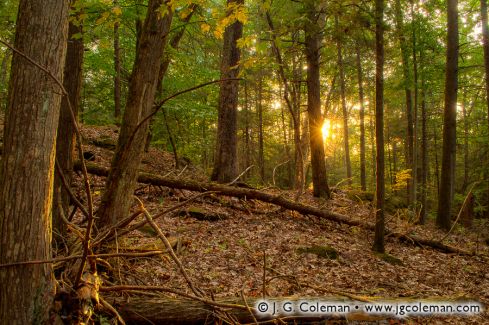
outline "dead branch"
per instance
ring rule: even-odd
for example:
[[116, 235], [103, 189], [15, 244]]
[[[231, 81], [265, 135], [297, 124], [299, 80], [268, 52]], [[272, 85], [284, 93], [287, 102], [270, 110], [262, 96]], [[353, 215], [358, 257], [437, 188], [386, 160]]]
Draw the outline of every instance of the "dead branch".
[[[210, 182], [206, 183], [198, 182], [192, 180], [179, 178], [163, 177], [156, 175], [143, 172], [139, 172], [138, 182], [142, 183], [181, 189], [199, 192], [212, 191], [218, 192], [223, 195], [246, 199], [254, 199], [277, 205], [289, 210], [296, 211], [305, 215], [311, 215], [346, 225], [363, 228], [370, 231], [374, 231], [375, 227], [374, 223], [349, 218], [347, 216], [324, 209], [320, 209], [309, 205], [303, 204], [287, 199], [281, 195], [276, 195], [257, 190], [230, 186]], [[423, 238], [412, 235], [408, 235], [396, 232], [386, 228], [385, 233], [394, 237], [401, 241], [409, 241], [413, 240], [419, 246], [427, 246], [446, 253], [449, 253], [472, 256], [474, 253], [436, 241]], [[87, 162], [87, 168], [90, 173], [100, 176], [107, 176], [109, 169]], [[77, 162], [74, 169], [79, 168], [79, 163]]]
[[153, 220], [152, 216], [150, 214], [145, 208], [142, 202], [136, 196], [136, 200], [138, 201], [141, 210], [144, 214], [147, 220], [151, 226], [156, 232], [161, 241], [163, 242], [167, 250], [171, 257], [177, 265], [179, 269], [193, 293], [197, 296], [203, 296], [195, 287], [189, 277], [179, 258], [178, 258], [173, 250], [172, 246], [166, 237], [158, 226]]

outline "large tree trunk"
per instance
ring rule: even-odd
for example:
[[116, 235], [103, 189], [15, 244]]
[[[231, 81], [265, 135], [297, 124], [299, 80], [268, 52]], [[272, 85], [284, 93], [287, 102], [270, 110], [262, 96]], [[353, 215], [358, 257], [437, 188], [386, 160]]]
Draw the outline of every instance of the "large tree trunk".
[[327, 182], [327, 178], [322, 130], [323, 119], [321, 114], [319, 60], [320, 62], [320, 29], [318, 25], [319, 16], [316, 11], [315, 2], [311, 0], [305, 3], [306, 9], [306, 13], [308, 21], [305, 24], [305, 48], [307, 63], [307, 85], [308, 99], [307, 103], [308, 109], [310, 137], [311, 163], [312, 168], [313, 196], [320, 197], [330, 198], [330, 190]]
[[145, 141], [147, 136], [149, 122], [147, 120], [136, 130], [137, 125], [152, 112], [161, 60], [166, 38], [171, 24], [172, 14], [170, 7], [164, 17], [160, 17], [159, 9], [163, 4], [163, 0], [150, 0], [146, 18], [142, 30], [129, 88], [128, 96], [117, 146], [112, 162], [111, 169], [98, 213], [98, 227], [107, 226], [124, 217], [128, 212], [132, 201], [132, 197], [136, 183], [138, 169], [144, 148]]
[[[237, 113], [239, 80], [228, 80], [220, 83], [220, 88], [218, 112], [218, 127], [216, 143], [216, 151], [213, 170], [211, 179], [220, 182], [231, 182], [237, 175]], [[243, 29], [243, 23], [237, 20], [225, 29], [224, 40], [221, 64], [221, 79], [233, 79], [238, 76], [239, 70], [238, 66], [240, 58], [240, 50], [237, 45], [237, 40], [241, 38]], [[228, 6], [234, 5], [243, 6], [243, 0], [228, 0]]]
[[447, 0], [448, 5], [447, 9], [448, 13], [447, 24], [447, 42], [446, 63], [445, 86], [445, 101], [444, 114], [443, 137], [443, 149], [441, 179], [440, 190], [438, 204], [438, 211], [436, 220], [436, 224], [440, 227], [448, 230], [451, 224], [450, 220], [453, 196], [454, 192], [454, 181], [456, 146], [456, 113], [457, 99], [458, 77], [458, 45], [459, 41], [458, 28], [458, 0]]
[[[81, 101], [82, 75], [83, 58], [84, 46], [82, 37], [79, 37], [82, 32], [82, 27], [81, 25], [70, 22], [69, 27], [63, 85], [68, 94], [68, 98], [66, 96], [62, 99], [57, 132], [56, 149], [56, 160], [68, 184], [71, 184], [71, 176], [73, 168], [73, 159], [75, 139], [75, 131], [73, 127], [72, 119], [68, 100], [69, 100], [72, 106], [74, 116], [78, 117], [78, 111]], [[56, 238], [64, 236], [66, 231], [66, 225], [61, 218], [62, 214], [68, 217], [69, 203], [70, 197], [61, 180], [59, 173], [55, 173], [54, 180], [52, 216], [53, 221], [53, 231]], [[62, 207], [62, 211], [58, 208]]]
[[375, 236], [373, 248], [376, 252], [382, 253], [385, 251], [384, 238], [385, 227], [384, 214], [385, 197], [384, 146], [384, 139], [383, 98], [384, 79], [383, 75], [384, 59], [384, 29], [383, 24], [384, 0], [375, 0], [376, 7], [375, 11], [376, 25], [376, 96], [375, 100], [376, 106], [376, 127], [375, 131], [376, 135], [376, 192], [376, 215]]
[[[4, 136], [4, 146], [0, 169], [0, 264], [32, 260], [45, 260], [51, 258], [51, 212], [56, 133], [61, 101], [61, 90], [54, 80], [19, 54], [13, 54]], [[63, 76], [68, 28], [68, 1], [21, 0], [19, 6], [15, 43], [14, 47], [40, 64], [61, 81]], [[54, 277], [51, 263], [35, 265], [10, 267], [0, 270], [0, 321], [5, 324], [36, 324], [47, 323], [54, 290]]]
[[[406, 100], [407, 131], [406, 145], [407, 143], [406, 152], [406, 167], [411, 170], [411, 175], [414, 175], [413, 157], [414, 147], [413, 106], [412, 99], [412, 83], [410, 75], [409, 62], [409, 57], [408, 48], [404, 31], [403, 17], [400, 0], [395, 0], [395, 12], [396, 26], [401, 52], [401, 60], [403, 69], [404, 85]], [[414, 176], [408, 182], [408, 204], [414, 204]]]
[[365, 133], [365, 110], [364, 101], [363, 78], [363, 74], [361, 62], [360, 47], [358, 43], [356, 45], [356, 54], [357, 72], [359, 92], [360, 110], [360, 173], [361, 189], [366, 192], [366, 156]]
[[[215, 319], [215, 311], [213, 307], [203, 302], [191, 300], [164, 298], [132, 297], [130, 299], [122, 298], [109, 299], [114, 301], [114, 307], [116, 307], [127, 324], [137, 325], [138, 324], [165, 324], [184, 325], [212, 324]], [[272, 315], [272, 309], [269, 314], [253, 315], [252, 312], [243, 308], [239, 309], [235, 308], [226, 311], [236, 322], [236, 324], [255, 324], [256, 320], [263, 322], [286, 315], [282, 314]], [[285, 301], [289, 301], [294, 308], [303, 300], [311, 301], [318, 300], [333, 302], [339, 306], [350, 303], [347, 299], [332, 296], [326, 297], [319, 297], [297, 298], [299, 297], [287, 297], [267, 298], [267, 302], [274, 303], [278, 306]], [[369, 315], [365, 313], [354, 311], [352, 307], [352, 312], [345, 315], [329, 316], [327, 324], [343, 324], [342, 319], [353, 319], [358, 322], [363, 321], [379, 321], [387, 317]], [[240, 298], [217, 299], [215, 303], [235, 304], [243, 306], [247, 305], [253, 309], [262, 298], [247, 297], [246, 303]], [[311, 324], [324, 323], [325, 315], [306, 316], [302, 315], [297, 318], [298, 323], [303, 324]], [[288, 323], [294, 323], [290, 319]], [[110, 290], [110, 287], [106, 289], [101, 290]], [[278, 321], [269, 323], [278, 323]]]
[[[348, 180], [348, 184], [351, 185], [352, 183], [352, 175], [350, 155], [349, 137], [348, 120], [348, 110], [346, 100], [346, 93], [345, 80], [343, 59], [342, 50], [342, 40], [338, 38], [337, 43], [337, 59], [339, 72], [340, 82], [340, 89], [342, 108], [343, 118], [344, 140], [345, 161], [346, 169], [346, 176]], [[338, 18], [339, 17], [335, 16], [335, 22], [336, 28], [338, 31]]]

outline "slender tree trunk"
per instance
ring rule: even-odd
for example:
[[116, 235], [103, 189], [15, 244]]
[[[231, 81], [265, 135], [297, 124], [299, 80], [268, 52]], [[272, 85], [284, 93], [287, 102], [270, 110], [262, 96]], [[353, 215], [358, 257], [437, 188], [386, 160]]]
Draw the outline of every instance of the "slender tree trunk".
[[[120, 47], [119, 43], [120, 39], [119, 31], [120, 23], [118, 19], [114, 23], [114, 67], [115, 71], [114, 80], [114, 116], [117, 122], [120, 116], [121, 112], [121, 68], [120, 51]], [[113, 1], [114, 6], [118, 6], [118, 0]]]
[[384, 59], [384, 29], [383, 24], [384, 0], [375, 0], [375, 7], [376, 31], [376, 97], [375, 101], [376, 105], [376, 146], [377, 150], [376, 169], [376, 214], [375, 237], [373, 246], [373, 250], [380, 253], [384, 253], [385, 249], [384, 239], [385, 225], [384, 214], [385, 192], [384, 159], [384, 135], [383, 130], [384, 126], [383, 107], [383, 88], [384, 79], [383, 75]]
[[[75, 142], [75, 133], [73, 126], [68, 100], [71, 102], [74, 115], [77, 117], [81, 99], [82, 77], [83, 58], [84, 48], [82, 37], [73, 37], [82, 33], [82, 26], [74, 23], [70, 21], [68, 35], [66, 59], [63, 84], [69, 96], [62, 99], [57, 132], [56, 149], [56, 160], [68, 184], [71, 184], [73, 165], [73, 154]], [[70, 197], [63, 185], [59, 174], [55, 172], [54, 181], [52, 216], [53, 230], [56, 239], [65, 235], [66, 231], [66, 225], [61, 216], [63, 215], [68, 216], [69, 205]]]
[[389, 176], [390, 184], [391, 186], [394, 184], [393, 177], [394, 179], [393, 169], [392, 164], [393, 166], [392, 157], [392, 150], [390, 149], [391, 139], [389, 129], [389, 127], [387, 127], [386, 134], [387, 141], [386, 141], [388, 145], [387, 148], [388, 161], [389, 171]]
[[[350, 154], [349, 138], [348, 121], [348, 110], [346, 100], [346, 96], [344, 68], [343, 61], [341, 40], [339, 38], [337, 41], [337, 58], [340, 80], [340, 90], [342, 106], [343, 119], [344, 141], [345, 158], [346, 172], [346, 176], [348, 180], [348, 184], [351, 185], [352, 183], [352, 176]], [[338, 29], [338, 18], [339, 17], [335, 16], [335, 21], [336, 29]]]
[[395, 12], [396, 26], [401, 52], [401, 58], [403, 69], [404, 85], [406, 100], [407, 131], [406, 145], [406, 158], [407, 168], [411, 170], [411, 180], [408, 181], [408, 204], [414, 204], [414, 188], [413, 186], [414, 176], [413, 156], [414, 148], [413, 105], [412, 100], [412, 83], [409, 70], [409, 57], [408, 48], [404, 31], [403, 17], [400, 0], [395, 0]]
[[393, 164], [393, 178], [392, 183], [395, 184], [397, 171], [398, 171], [397, 164], [397, 143], [395, 139], [392, 142], [392, 146]]
[[410, 0], [411, 7], [412, 25], [412, 48], [413, 64], [414, 92], [413, 115], [413, 134], [412, 169], [412, 173], [410, 199], [412, 203], [414, 208], [416, 209], [417, 194], [417, 190], [418, 156], [417, 150], [418, 146], [418, 104], [419, 100], [418, 79], [417, 45], [416, 32], [416, 15], [417, 13], [414, 8], [414, 1]]
[[[237, 175], [237, 111], [239, 82], [236, 80], [229, 80], [220, 83], [220, 87], [218, 117], [218, 127], [216, 143], [216, 152], [211, 180], [221, 182], [231, 182]], [[237, 78], [239, 71], [238, 65], [240, 58], [240, 51], [237, 45], [237, 40], [241, 38], [243, 29], [243, 25], [240, 21], [236, 21], [225, 29], [221, 66], [221, 79]], [[243, 6], [243, 0], [228, 0], [228, 6], [234, 5]]]
[[[247, 169], [252, 164], [251, 149], [251, 141], [250, 136], [251, 138], [250, 125], [250, 117], [249, 100], [248, 87], [248, 83], [249, 82], [245, 81], [244, 86], [244, 112], [245, 134], [245, 164]], [[248, 175], [248, 173], [244, 175], [244, 179], [246, 179]]]
[[[372, 107], [369, 120], [370, 139], [371, 151], [371, 159], [372, 169], [371, 167], [372, 175], [372, 184], [376, 179], [376, 156], [375, 135], [375, 125], [374, 121], [375, 115], [375, 110], [374, 105], [370, 105], [370, 107]], [[376, 98], [373, 98], [372, 102], [374, 102]]]
[[148, 121], [144, 122], [137, 130], [137, 125], [152, 112], [155, 96], [158, 73], [161, 63], [161, 58], [172, 19], [171, 9], [164, 17], [160, 17], [158, 9], [163, 5], [163, 0], [150, 0], [146, 17], [142, 29], [133, 70], [130, 82], [128, 96], [117, 146], [111, 166], [111, 171], [107, 180], [106, 189], [102, 198], [97, 221], [99, 228], [113, 224], [119, 219], [124, 217], [129, 212], [136, 183], [138, 168], [141, 160], [148, 131]]
[[[7, 67], [10, 56], [10, 51], [6, 50], [0, 66], [0, 109], [3, 110], [6, 108], [7, 87], [6, 83], [7, 79]], [[5, 107], [4, 105], [5, 102]]]
[[[419, 223], [426, 224], [427, 208], [427, 185], [428, 163], [427, 123], [426, 96], [426, 92], [425, 77], [423, 72], [421, 79], [421, 133], [422, 131], [421, 140], [422, 144], [421, 149], [422, 168], [421, 169], [421, 199], [420, 197], [421, 207]], [[421, 62], [423, 62], [422, 53], [421, 51]]]
[[[266, 17], [269, 28], [271, 32], [272, 42], [272, 48], [278, 67], [278, 73], [284, 86], [284, 90], [283, 97], [285, 101], [292, 118], [293, 128], [293, 133], [295, 154], [294, 158], [295, 166], [295, 172], [294, 189], [302, 189], [304, 182], [304, 154], [301, 150], [300, 113], [300, 104], [298, 104], [297, 93], [295, 89], [291, 89], [290, 85], [285, 73], [284, 64], [280, 50], [277, 45], [276, 34], [272, 20], [269, 12], [267, 12]], [[289, 98], [292, 93], [292, 100]]]
[[309, 118], [310, 141], [313, 191], [313, 196], [330, 198], [330, 190], [327, 182], [327, 178], [325, 162], [324, 146], [322, 134], [322, 128], [323, 120], [321, 112], [319, 69], [320, 53], [320, 32], [318, 24], [318, 13], [317, 15], [314, 1], [307, 1], [306, 6], [308, 22], [305, 25], [305, 47], [307, 63], [308, 114]]
[[[483, 37], [484, 62], [485, 72], [485, 85], [486, 95], [487, 115], [487, 119], [488, 127], [489, 129], [489, 28], [488, 23], [487, 4], [487, 0], [480, 0], [481, 12], [482, 33]], [[488, 186], [487, 199], [489, 205], [489, 181]], [[489, 211], [485, 214], [489, 216]], [[489, 162], [489, 153], [487, 158]]]
[[175, 165], [175, 169], [179, 169], [179, 161], [177, 147], [169, 125], [167, 113], [165, 107], [162, 107], [161, 111], [162, 111], [165, 127], [167, 131], [168, 137], [172, 150], [174, 157]]
[[437, 191], [437, 198], [439, 197], [440, 193], [440, 172], [438, 154], [438, 147], [437, 140], [438, 142], [437, 136], [438, 130], [435, 129], [437, 128], [433, 128], [434, 150], [435, 156], [435, 179]]
[[[186, 25], [192, 17], [197, 5], [191, 4], [189, 7], [190, 12], [182, 21], [183, 24], [180, 28], [172, 37], [169, 43], [170, 47], [175, 50], [178, 48], [179, 44], [185, 33], [186, 29]], [[164, 77], [165, 77], [171, 62], [171, 57], [168, 53], [164, 53], [163, 56], [164, 57], [159, 71], [157, 85], [156, 96], [158, 97], [162, 95]], [[153, 135], [152, 131], [154, 118], [152, 116], [150, 123], [149, 130], [145, 145], [145, 152], [148, 152], [151, 142]]]
[[[0, 165], [0, 264], [34, 260], [51, 259], [51, 216], [56, 133], [62, 96], [60, 88], [47, 74], [18, 54], [13, 55], [4, 132], [4, 141], [2, 157]], [[19, 5], [14, 46], [18, 50], [48, 70], [53, 76], [62, 82], [68, 30], [68, 16], [69, 2], [63, 1], [21, 0]], [[55, 288], [53, 269], [51, 263], [3, 268], [0, 272], [0, 319], [3, 324], [47, 324]]]
[[442, 167], [440, 190], [438, 204], [438, 209], [436, 225], [444, 229], [450, 229], [451, 223], [450, 219], [454, 189], [454, 179], [456, 148], [456, 113], [457, 99], [458, 77], [458, 45], [459, 41], [458, 28], [458, 0], [447, 0], [447, 9], [448, 13], [447, 20], [447, 41], [445, 85], [445, 104], [444, 111], [443, 144]]
[[466, 105], [466, 90], [464, 89], [462, 97], [462, 101], [461, 103], [463, 118], [464, 140], [464, 175], [462, 187], [461, 192], [463, 193], [467, 187], [468, 186], [469, 178], [469, 140], [468, 142], [469, 130], [468, 117]]
[[258, 89], [256, 89], [257, 97], [257, 102], [258, 124], [258, 162], [261, 182], [265, 184], [265, 173], [264, 150], [264, 145], [263, 122], [263, 77], [261, 74], [257, 85]]
[[365, 113], [364, 100], [363, 79], [363, 75], [361, 62], [360, 47], [358, 43], [356, 45], [356, 54], [357, 72], [359, 92], [360, 112], [360, 175], [361, 187], [363, 191], [366, 191], [366, 159], [365, 136]]
[[288, 160], [287, 167], [287, 177], [288, 187], [291, 188], [293, 184], [292, 170], [291, 157], [289, 142], [289, 139], [290, 135], [288, 135], [288, 129], [285, 116], [285, 111], [283, 105], [279, 108], [281, 109], [281, 113], [282, 127], [283, 133], [284, 149], [286, 153], [286, 159]]

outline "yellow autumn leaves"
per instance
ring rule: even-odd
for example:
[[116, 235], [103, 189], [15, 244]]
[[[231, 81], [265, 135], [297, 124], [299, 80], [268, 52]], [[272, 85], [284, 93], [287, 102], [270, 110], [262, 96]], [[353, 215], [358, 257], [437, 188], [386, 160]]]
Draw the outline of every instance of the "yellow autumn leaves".
[[[213, 35], [218, 39], [222, 39], [225, 29], [230, 25], [237, 21], [238, 21], [244, 24], [248, 21], [248, 13], [246, 8], [241, 4], [233, 3], [227, 4], [226, 13], [225, 17], [220, 17], [221, 15], [219, 11], [215, 10], [210, 10], [212, 17], [218, 21], [213, 31]], [[200, 25], [201, 30], [206, 33], [210, 32], [211, 26], [205, 22]]]

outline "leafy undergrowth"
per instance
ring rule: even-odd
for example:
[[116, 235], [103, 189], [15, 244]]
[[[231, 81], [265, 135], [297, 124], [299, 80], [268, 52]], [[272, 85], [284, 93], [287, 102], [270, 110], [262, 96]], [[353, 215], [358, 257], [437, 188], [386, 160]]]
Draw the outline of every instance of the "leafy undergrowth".
[[[213, 194], [199, 199], [178, 210], [155, 220], [166, 236], [179, 240], [178, 255], [195, 285], [217, 298], [240, 296], [242, 289], [247, 297], [261, 297], [263, 293], [263, 279], [265, 266], [266, 294], [271, 297], [291, 296], [304, 297], [332, 296], [328, 292], [339, 292], [367, 297], [396, 298], [411, 298], [440, 297], [448, 299], [463, 298], [479, 301], [488, 307], [489, 301], [489, 270], [486, 256], [460, 256], [400, 242], [395, 238], [386, 238], [387, 256], [378, 256], [371, 251], [373, 234], [363, 229], [306, 216], [257, 201], [245, 201]], [[147, 258], [111, 260], [118, 271], [110, 280], [115, 283], [141, 285], [161, 285], [187, 291], [187, 286], [175, 264], [167, 255]], [[300, 197], [300, 202], [332, 210], [354, 218], [373, 221], [373, 209], [369, 202], [357, 203], [339, 190], [330, 201], [319, 200], [306, 193]], [[136, 193], [150, 213], [154, 215], [192, 196], [193, 192], [141, 185]], [[477, 220], [474, 231], [457, 227], [444, 242], [481, 255], [489, 256], [489, 250], [483, 239], [488, 237], [489, 228], [485, 222]], [[143, 159], [142, 169], [162, 175], [169, 174], [203, 180], [207, 179], [198, 168], [189, 166], [182, 172], [173, 170], [172, 155], [152, 148]], [[145, 228], [118, 239], [119, 250], [140, 251], [163, 247], [153, 232]], [[442, 239], [445, 233], [435, 228], [431, 220], [427, 226], [415, 226], [400, 218], [388, 216], [388, 226], [400, 232], [432, 239]], [[489, 312], [475, 316], [427, 317], [411, 318], [414, 322], [430, 324], [480, 324], [489, 323]], [[89, 145], [85, 149], [95, 153], [95, 163], [106, 167], [110, 165], [111, 151]], [[90, 128], [89, 132], [84, 128], [84, 134], [94, 137], [106, 136], [115, 140], [117, 135], [111, 128]], [[105, 182], [104, 178], [91, 176], [96, 206]], [[198, 220], [188, 213], [189, 209], [223, 217], [207, 220]], [[334, 258], [326, 258], [314, 250], [320, 246], [338, 254]], [[296, 192], [264, 189], [269, 192], [279, 194], [294, 199]], [[80, 176], [76, 178], [77, 193], [84, 196]]]

